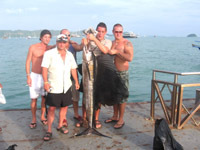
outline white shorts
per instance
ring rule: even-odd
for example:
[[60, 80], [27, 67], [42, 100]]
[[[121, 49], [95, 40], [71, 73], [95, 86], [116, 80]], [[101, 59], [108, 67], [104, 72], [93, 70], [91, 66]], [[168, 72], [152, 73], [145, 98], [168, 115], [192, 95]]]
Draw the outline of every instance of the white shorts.
[[30, 97], [31, 99], [35, 99], [39, 97], [40, 95], [43, 96], [45, 95], [44, 84], [43, 79], [41, 74], [36, 74], [38, 73], [31, 72], [30, 76], [32, 80], [32, 84], [31, 85], [33, 86], [29, 87]]
[[75, 86], [75, 82], [73, 79], [72, 84], [72, 89], [71, 87], [72, 91], [72, 98], [74, 102], [78, 102], [80, 97], [80, 94], [78, 90], [76, 90]]

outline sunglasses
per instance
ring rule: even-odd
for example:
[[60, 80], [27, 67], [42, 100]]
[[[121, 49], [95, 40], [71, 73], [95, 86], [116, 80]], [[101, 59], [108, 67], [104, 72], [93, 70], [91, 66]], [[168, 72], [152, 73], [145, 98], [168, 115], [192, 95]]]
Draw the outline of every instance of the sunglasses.
[[64, 34], [68, 37], [70, 37], [70, 34]]
[[124, 31], [115, 31], [115, 33], [122, 33]]

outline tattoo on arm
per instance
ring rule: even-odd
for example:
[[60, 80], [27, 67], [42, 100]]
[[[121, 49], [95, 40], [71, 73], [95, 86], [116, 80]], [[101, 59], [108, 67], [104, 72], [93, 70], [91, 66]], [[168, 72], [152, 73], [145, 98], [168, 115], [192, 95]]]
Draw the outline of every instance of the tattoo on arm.
[[126, 45], [128, 47], [132, 47], [132, 43], [131, 42], [127, 42]]
[[118, 55], [122, 60], [125, 60], [124, 56], [122, 56], [119, 52]]

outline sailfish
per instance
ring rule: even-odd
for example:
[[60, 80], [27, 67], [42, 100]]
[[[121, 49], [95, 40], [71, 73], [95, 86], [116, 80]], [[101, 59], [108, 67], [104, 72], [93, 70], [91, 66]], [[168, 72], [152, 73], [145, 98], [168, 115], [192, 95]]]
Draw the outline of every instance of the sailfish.
[[[94, 123], [93, 121], [94, 119], [94, 85], [96, 70], [96, 64], [95, 57], [93, 53], [93, 52], [97, 47], [94, 42], [90, 41], [85, 47], [84, 45], [82, 56], [83, 61], [82, 62], [82, 73], [83, 91], [83, 99], [85, 100], [86, 114], [87, 114], [88, 128], [84, 131], [82, 133], [76, 134], [74, 135], [77, 136], [88, 134], [92, 134], [91, 133], [106, 137], [109, 137], [100, 133], [93, 127]], [[95, 37], [97, 32], [94, 29], [90, 28], [83, 31], [86, 34], [94, 34]]]

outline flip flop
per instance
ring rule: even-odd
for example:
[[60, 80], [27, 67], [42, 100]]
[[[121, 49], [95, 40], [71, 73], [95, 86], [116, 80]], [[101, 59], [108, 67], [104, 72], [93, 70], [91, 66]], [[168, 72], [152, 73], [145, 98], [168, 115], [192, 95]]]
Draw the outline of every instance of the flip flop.
[[103, 122], [105, 123], [109, 123], [118, 122], [118, 120], [108, 119]]
[[47, 119], [45, 120], [41, 120], [41, 122], [43, 125], [47, 125]]
[[29, 127], [31, 128], [29, 129], [35, 129], [37, 127], [37, 123], [30, 123]]
[[[69, 133], [68, 129], [64, 126], [61, 127], [56, 129], [58, 130], [56, 131], [59, 131], [64, 134], [65, 134]], [[67, 131], [67, 132], [66, 133], [66, 131]]]
[[52, 137], [52, 133], [50, 132], [46, 132], [45, 136], [43, 138], [44, 141], [47, 141], [51, 140]]
[[86, 120], [81, 120], [77, 123], [76, 124], [75, 126], [79, 128], [81, 127], [88, 128], [89, 124], [88, 126], [88, 121]]
[[81, 116], [75, 117], [74, 115], [74, 119], [78, 121], [81, 121], [82, 119], [82, 117]]
[[[125, 124], [125, 122], [121, 124], [117, 123], [117, 124], [116, 123], [114, 127], [116, 129], [121, 129]], [[115, 127], [116, 125], [119, 127]]]

